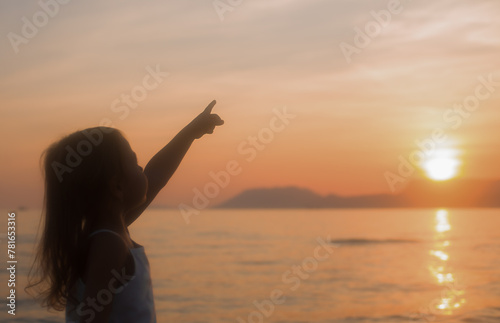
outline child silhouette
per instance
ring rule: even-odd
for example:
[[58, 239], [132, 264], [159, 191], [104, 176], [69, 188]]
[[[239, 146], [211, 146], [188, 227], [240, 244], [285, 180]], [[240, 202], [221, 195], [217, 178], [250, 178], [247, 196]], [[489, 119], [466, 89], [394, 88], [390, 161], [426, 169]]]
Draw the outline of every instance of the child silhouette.
[[144, 169], [138, 165], [136, 155], [125, 138], [119, 130], [105, 127], [97, 127], [74, 132], [49, 146], [42, 155], [44, 168], [45, 192], [43, 212], [43, 229], [36, 256], [29, 278], [28, 292], [35, 291], [35, 295], [45, 307], [66, 311], [66, 322], [114, 322], [127, 323], [156, 322], [156, 316], [148, 261], [143, 247], [132, 240], [128, 228], [146, 209], [175, 172], [194, 140], [212, 132], [225, 122], [216, 114], [212, 114], [215, 99], [149, 161]]

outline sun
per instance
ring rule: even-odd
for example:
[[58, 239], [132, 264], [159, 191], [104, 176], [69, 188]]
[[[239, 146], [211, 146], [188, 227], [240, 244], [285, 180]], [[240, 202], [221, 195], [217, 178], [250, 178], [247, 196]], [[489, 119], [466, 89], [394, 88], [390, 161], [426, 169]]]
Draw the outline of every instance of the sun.
[[459, 160], [453, 157], [436, 156], [427, 160], [423, 165], [424, 170], [429, 178], [436, 181], [443, 181], [451, 179], [458, 175], [458, 167], [460, 164]]

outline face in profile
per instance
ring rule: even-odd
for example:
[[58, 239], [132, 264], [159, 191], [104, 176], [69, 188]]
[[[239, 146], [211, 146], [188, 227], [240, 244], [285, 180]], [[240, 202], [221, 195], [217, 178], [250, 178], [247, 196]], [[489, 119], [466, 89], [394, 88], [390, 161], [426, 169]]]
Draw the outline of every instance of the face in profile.
[[123, 139], [122, 142], [122, 154], [123, 170], [124, 172], [122, 180], [124, 199], [125, 206], [127, 210], [131, 209], [140, 205], [146, 201], [146, 197], [148, 184], [147, 178], [144, 173], [142, 167], [138, 165], [137, 157], [135, 153], [131, 148], [127, 140]]

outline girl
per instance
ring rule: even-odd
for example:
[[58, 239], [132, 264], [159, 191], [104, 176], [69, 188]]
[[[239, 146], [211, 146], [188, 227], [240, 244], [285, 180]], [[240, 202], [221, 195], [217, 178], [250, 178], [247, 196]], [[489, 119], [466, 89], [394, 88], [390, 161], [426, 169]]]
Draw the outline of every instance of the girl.
[[66, 310], [66, 322], [114, 322], [127, 323], [156, 322], [151, 280], [148, 261], [143, 248], [131, 239], [127, 227], [139, 217], [173, 175], [194, 140], [212, 132], [225, 122], [217, 115], [211, 113], [216, 101], [209, 104], [205, 110], [175, 136], [173, 140], [162, 149], [149, 161], [144, 170], [137, 163], [137, 157], [120, 131], [112, 128], [97, 127], [75, 132], [55, 143], [43, 152], [45, 187], [44, 210], [44, 229], [29, 279], [28, 291], [34, 289], [43, 306], [59, 310]]

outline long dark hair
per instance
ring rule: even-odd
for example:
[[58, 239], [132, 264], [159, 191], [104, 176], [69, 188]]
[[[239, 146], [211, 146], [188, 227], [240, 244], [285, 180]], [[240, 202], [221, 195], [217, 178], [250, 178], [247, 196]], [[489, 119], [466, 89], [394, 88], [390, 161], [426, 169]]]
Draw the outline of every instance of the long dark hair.
[[[37, 249], [35, 260], [28, 276], [28, 284], [26, 291], [36, 297], [44, 307], [63, 310], [69, 300], [74, 301], [71, 291], [78, 279], [82, 276], [85, 265], [86, 255], [84, 246], [91, 226], [96, 217], [108, 207], [111, 197], [108, 183], [113, 177], [122, 178], [122, 151], [124, 136], [118, 129], [104, 127], [95, 127], [75, 132], [62, 138], [45, 149], [40, 158], [45, 185], [44, 204], [42, 214], [42, 234]], [[36, 290], [36, 296], [29, 291]]]

